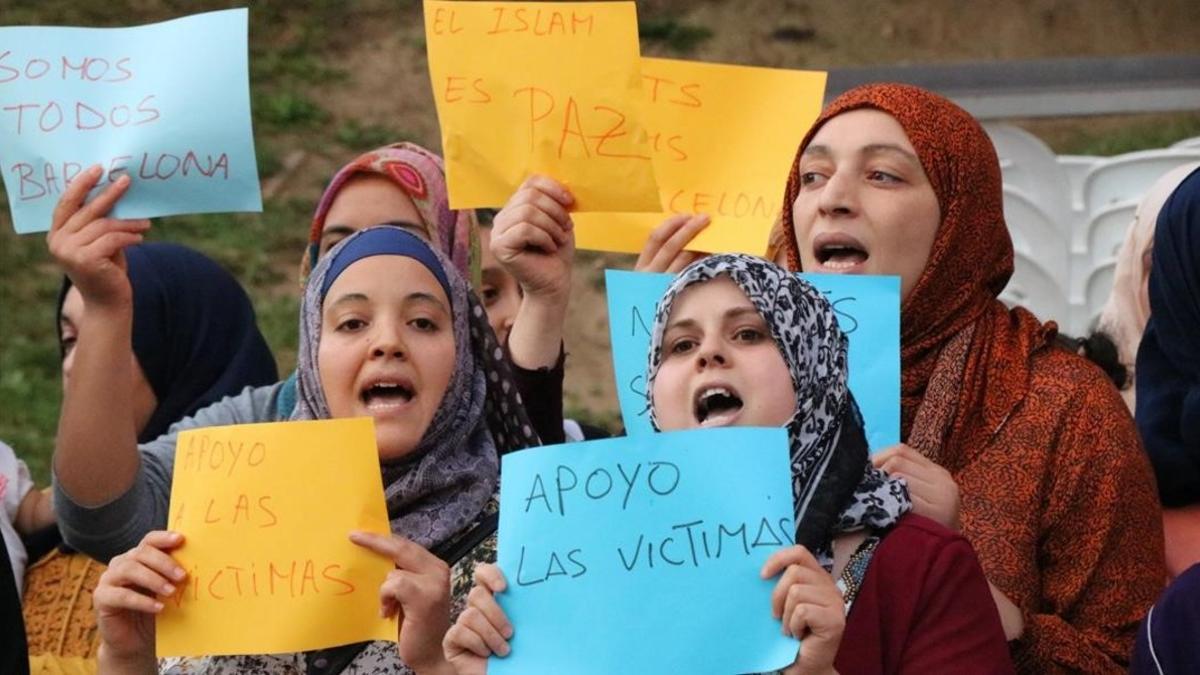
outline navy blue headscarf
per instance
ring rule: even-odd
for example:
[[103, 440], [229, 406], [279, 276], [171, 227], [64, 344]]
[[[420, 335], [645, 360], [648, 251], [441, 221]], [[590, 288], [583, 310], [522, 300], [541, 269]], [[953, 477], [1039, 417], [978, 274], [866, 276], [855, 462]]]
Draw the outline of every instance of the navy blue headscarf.
[[1161, 499], [1165, 506], [1180, 506], [1200, 501], [1200, 169], [1191, 173], [1170, 196], [1160, 212], [1156, 226], [1149, 284], [1150, 317], [1137, 356], [1136, 368], [1137, 388], [1136, 421], [1157, 477]]
[[[138, 442], [153, 440], [167, 431], [171, 424], [224, 397], [238, 393], [245, 387], [269, 385], [279, 381], [274, 357], [259, 330], [251, 301], [233, 276], [210, 258], [184, 246], [168, 243], [148, 243], [125, 248], [134, 306], [131, 347], [159, 403], [145, 427], [139, 433]], [[62, 304], [71, 283], [66, 279], [59, 296], [57, 315], [61, 318]]]

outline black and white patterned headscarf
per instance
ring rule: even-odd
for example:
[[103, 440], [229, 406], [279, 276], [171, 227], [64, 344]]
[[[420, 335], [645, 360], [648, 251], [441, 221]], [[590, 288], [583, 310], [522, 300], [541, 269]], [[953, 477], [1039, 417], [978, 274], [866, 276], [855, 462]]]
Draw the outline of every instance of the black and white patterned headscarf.
[[383, 226], [364, 229], [346, 238], [327, 254], [309, 277], [301, 307], [297, 402], [293, 420], [326, 419], [331, 415], [319, 378], [318, 354], [326, 277], [332, 268], [345, 269], [348, 263], [371, 255], [396, 254], [403, 248], [421, 255], [408, 255], [428, 266], [435, 261], [441, 270], [429, 269], [449, 292], [456, 349], [456, 365], [443, 399], [417, 447], [405, 457], [381, 464], [387, 506], [392, 531], [431, 549], [449, 540], [476, 520], [497, 488], [500, 453], [540, 444], [513, 383], [509, 368], [480, 303], [448, 259], [418, 238], [398, 227]]
[[651, 394], [662, 359], [662, 339], [675, 299], [686, 288], [725, 274], [740, 288], [765, 320], [790, 372], [798, 406], [786, 426], [789, 433], [797, 542], [812, 550], [827, 568], [832, 566], [831, 539], [837, 534], [865, 529], [873, 531], [887, 530], [912, 506], [903, 480], [891, 478], [870, 464], [861, 414], [848, 387], [848, 340], [838, 325], [831, 304], [811, 284], [772, 263], [747, 255], [729, 254], [708, 257], [690, 265], [679, 274], [657, 304], [646, 380], [652, 424], [658, 428]]

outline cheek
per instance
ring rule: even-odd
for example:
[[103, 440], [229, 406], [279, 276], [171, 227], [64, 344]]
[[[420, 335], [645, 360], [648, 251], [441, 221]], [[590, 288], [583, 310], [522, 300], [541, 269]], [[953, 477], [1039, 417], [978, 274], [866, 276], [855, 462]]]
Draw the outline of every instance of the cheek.
[[651, 394], [652, 401], [659, 427], [664, 431], [683, 428], [689, 415], [686, 405], [686, 381], [682, 378], [677, 365], [669, 361], [661, 365], [657, 374]]
[[319, 380], [332, 416], [339, 417], [349, 414], [349, 406], [353, 398], [353, 360], [347, 349], [341, 348], [334, 344], [335, 340], [331, 339], [323, 339], [317, 355]]

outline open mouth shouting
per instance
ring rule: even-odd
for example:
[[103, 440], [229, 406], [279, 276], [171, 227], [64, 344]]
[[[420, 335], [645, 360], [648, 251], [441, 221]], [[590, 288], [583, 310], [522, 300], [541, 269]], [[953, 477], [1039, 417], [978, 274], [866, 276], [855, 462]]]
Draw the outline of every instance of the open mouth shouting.
[[810, 271], [832, 273], [865, 273], [865, 264], [870, 255], [866, 247], [856, 238], [844, 233], [823, 233], [815, 237], [813, 241], [813, 257], [819, 262], [819, 269]]
[[368, 411], [374, 414], [401, 410], [412, 402], [417, 394], [410, 379], [402, 377], [388, 377], [380, 376], [367, 382], [360, 392], [360, 399]]
[[698, 425], [702, 427], [715, 427], [732, 425], [743, 409], [743, 400], [732, 387], [725, 385], [711, 385], [700, 388], [694, 396], [693, 414]]

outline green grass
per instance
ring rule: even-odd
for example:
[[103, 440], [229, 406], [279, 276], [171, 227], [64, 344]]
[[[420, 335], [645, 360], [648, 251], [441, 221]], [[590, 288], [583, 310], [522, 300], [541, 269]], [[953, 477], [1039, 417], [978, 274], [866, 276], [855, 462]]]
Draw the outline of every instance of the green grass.
[[1056, 149], [1060, 154], [1073, 154], [1109, 156], [1144, 149], [1166, 147], [1185, 138], [1200, 136], [1200, 112], [1165, 116], [1157, 116], [1153, 119], [1135, 119], [1116, 131], [1090, 128], [1084, 123], [1064, 133], [1062, 139], [1055, 143]]
[[673, 18], [651, 18], [640, 19], [639, 26], [639, 37], [644, 42], [662, 44], [676, 53], [685, 55], [693, 52], [698, 46], [712, 37], [714, 33], [708, 27], [688, 24]]

